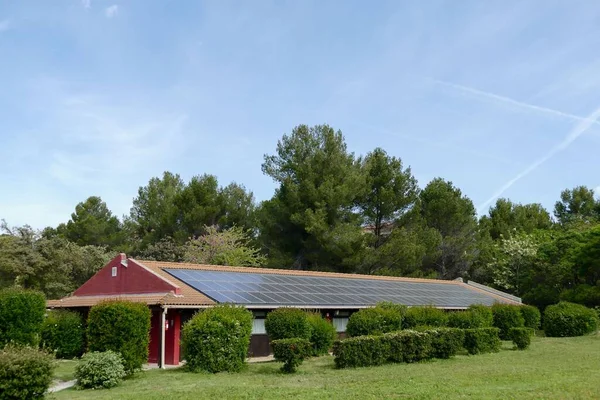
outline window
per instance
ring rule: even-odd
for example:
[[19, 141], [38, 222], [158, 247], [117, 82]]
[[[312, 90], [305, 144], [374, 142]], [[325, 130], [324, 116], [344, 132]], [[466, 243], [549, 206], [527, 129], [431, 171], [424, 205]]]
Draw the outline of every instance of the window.
[[266, 334], [265, 323], [265, 319], [254, 319], [253, 321], [252, 334]]
[[346, 328], [349, 318], [345, 317], [341, 318], [335, 317], [331, 320], [337, 332], [345, 332]]
[[116, 277], [117, 275], [117, 267], [115, 266], [116, 267], [112, 267], [112, 277]]

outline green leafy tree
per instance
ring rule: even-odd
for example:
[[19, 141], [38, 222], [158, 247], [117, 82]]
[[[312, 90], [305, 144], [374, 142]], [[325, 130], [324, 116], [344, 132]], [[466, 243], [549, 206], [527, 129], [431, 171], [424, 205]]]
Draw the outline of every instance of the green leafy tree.
[[204, 227], [209, 226], [216, 225], [221, 213], [221, 207], [219, 199], [218, 182], [216, 176], [204, 174], [206, 175], [193, 177], [189, 182], [174, 199], [174, 204], [177, 210], [178, 216], [178, 226], [173, 230], [176, 230], [175, 237], [176, 241], [180, 242], [184, 242], [191, 237], [196, 237], [204, 233]]
[[503, 239], [497, 245], [498, 249], [496, 258], [489, 266], [495, 285], [500, 288], [516, 294], [517, 296], [521, 295], [522, 279], [529, 274], [529, 269], [533, 263], [537, 255], [539, 244], [534, 236], [525, 234], [522, 234]]
[[175, 242], [171, 237], [167, 236], [152, 244], [137, 253], [136, 257], [143, 260], [149, 260], [171, 262], [180, 262], [184, 260], [185, 246]]
[[562, 224], [585, 221], [596, 221], [600, 220], [600, 202], [595, 199], [593, 190], [583, 186], [578, 186], [571, 190], [565, 190], [561, 192], [560, 201], [556, 202], [554, 210], [554, 214], [558, 221]]
[[413, 176], [409, 167], [403, 168], [402, 161], [398, 158], [389, 156], [383, 149], [377, 148], [363, 159], [361, 163], [366, 182], [364, 192], [357, 201], [365, 222], [373, 227], [373, 232], [376, 238], [373, 246], [378, 247], [383, 244], [383, 228], [394, 223], [407, 212], [411, 209], [417, 199], [418, 191], [417, 181]]
[[261, 170], [279, 184], [273, 199], [263, 202], [260, 213], [260, 229], [261, 239], [268, 252], [272, 264], [282, 266], [288, 265], [297, 268], [331, 268], [339, 270], [352, 270], [354, 266], [348, 265], [348, 261], [358, 251], [362, 249], [364, 239], [361, 231], [359, 217], [352, 211], [365, 182], [353, 153], [348, 152], [342, 133], [326, 125], [311, 126], [301, 125], [293, 129], [291, 135], [286, 135], [278, 142], [276, 155], [266, 155]]
[[497, 240], [503, 237], [507, 238], [514, 234], [522, 232], [529, 233], [539, 229], [546, 230], [552, 228], [552, 221], [548, 212], [539, 204], [516, 204], [507, 199], [498, 199], [495, 205], [489, 209], [489, 216], [483, 216], [480, 221], [480, 224], [489, 230], [490, 235], [493, 240]]
[[205, 234], [189, 241], [185, 246], [184, 261], [193, 263], [219, 265], [238, 266], [261, 266], [265, 263], [266, 259], [259, 251], [250, 245], [251, 238], [248, 233], [239, 227], [233, 227], [223, 231], [218, 231], [216, 227], [205, 227]]
[[250, 230], [254, 231], [256, 228], [256, 205], [253, 193], [241, 185], [234, 182], [219, 190], [219, 199], [221, 206], [221, 212], [218, 221], [219, 228], [226, 229], [236, 226], [240, 227], [246, 230]]
[[84, 246], [84, 245], [107, 246], [113, 247], [122, 243], [121, 224], [117, 217], [114, 216], [100, 197], [92, 196], [85, 201], [80, 203], [76, 206], [75, 212], [71, 214], [71, 219], [65, 224], [60, 224], [56, 230], [59, 235], [78, 245]]
[[185, 187], [184, 183], [178, 174], [173, 174], [169, 172], [165, 172], [162, 178], [152, 178], [146, 186], [139, 188], [138, 195], [133, 201], [133, 205], [130, 212], [131, 231], [139, 240], [138, 246], [143, 248], [167, 236], [173, 237], [177, 229], [178, 210], [175, 200]]
[[475, 209], [471, 200], [451, 183], [440, 178], [436, 178], [429, 183], [420, 194], [419, 211], [427, 226], [438, 230], [442, 238], [439, 248], [439, 257], [425, 268], [436, 271], [439, 277], [446, 278], [453, 278], [464, 275], [469, 269], [473, 260], [475, 253], [477, 222], [475, 215]]

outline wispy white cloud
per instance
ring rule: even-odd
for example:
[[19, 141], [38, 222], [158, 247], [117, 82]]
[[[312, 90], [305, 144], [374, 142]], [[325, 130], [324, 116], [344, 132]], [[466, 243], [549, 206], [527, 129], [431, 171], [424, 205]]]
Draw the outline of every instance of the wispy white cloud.
[[542, 157], [532, 163], [502, 186], [487, 200], [478, 206], [478, 213], [482, 214], [486, 212], [486, 208], [495, 200], [518, 181], [537, 169], [537, 168], [557, 154], [567, 148], [593, 125], [597, 123], [598, 118], [600, 118], [600, 107], [591, 114], [576, 125], [561, 142], [556, 145]]
[[115, 4], [110, 6], [105, 9], [105, 14], [107, 18], [112, 18], [117, 16], [119, 12], [119, 6]]
[[3, 32], [9, 30], [11, 27], [11, 21], [7, 19], [0, 21], [0, 32]]
[[[469, 94], [510, 105], [526, 110], [542, 113], [579, 122], [587, 121], [587, 118], [553, 109], [539, 106], [523, 102], [504, 96], [493, 93], [480, 90], [474, 88], [445, 81], [437, 80], [434, 79], [433, 82], [459, 91], [463, 93]], [[597, 125], [600, 122], [594, 121]]]
[[82, 6], [86, 9], [92, 8], [91, 7], [91, 0], [81, 0]]

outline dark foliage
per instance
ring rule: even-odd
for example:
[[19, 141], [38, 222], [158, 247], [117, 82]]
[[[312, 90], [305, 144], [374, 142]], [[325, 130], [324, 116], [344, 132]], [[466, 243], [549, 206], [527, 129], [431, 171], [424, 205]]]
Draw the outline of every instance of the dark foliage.
[[546, 336], [555, 337], [559, 337], [582, 336], [596, 331], [598, 327], [598, 316], [595, 311], [584, 306], [577, 304], [566, 302], [561, 302], [558, 304], [547, 307], [544, 313], [544, 329]]
[[288, 339], [282, 339], [271, 341], [275, 360], [283, 362], [282, 371], [288, 373], [296, 372], [297, 368], [303, 361], [303, 360], [311, 355], [313, 351], [312, 345], [308, 340], [300, 338], [292, 338]]
[[310, 313], [308, 316], [308, 321], [311, 327], [311, 334], [310, 341], [312, 345], [312, 355], [315, 356], [323, 355], [328, 353], [332, 346], [336, 336], [336, 330], [332, 323], [325, 319], [318, 313]]
[[521, 328], [510, 328], [509, 333], [510, 337], [517, 349], [521, 350], [525, 350], [530, 346], [531, 342], [531, 338], [534, 333], [534, 329], [527, 327]]
[[499, 335], [502, 340], [510, 340], [509, 332], [510, 328], [524, 327], [524, 319], [521, 313], [521, 306], [497, 303], [492, 306], [493, 320], [493, 326], [500, 330]]
[[530, 328], [535, 330], [539, 329], [541, 321], [541, 314], [538, 308], [534, 306], [526, 305], [520, 306], [520, 310], [524, 320], [524, 325], [526, 328]]
[[0, 291], [0, 348], [9, 343], [38, 346], [45, 312], [46, 302], [44, 295], [40, 292], [15, 288], [8, 288]]
[[151, 312], [146, 304], [123, 301], [106, 301], [91, 308], [88, 318], [87, 335], [89, 350], [102, 352], [110, 350], [119, 353], [122, 357], [125, 370], [129, 375], [142, 368], [142, 364], [147, 363]]
[[187, 367], [192, 371], [206, 371], [214, 373], [223, 371], [236, 372], [241, 370], [245, 365], [245, 360], [248, 353], [252, 328], [252, 313], [245, 308], [228, 305], [220, 305], [198, 313], [184, 325], [182, 337], [182, 346], [184, 355], [187, 362]]
[[471, 354], [475, 354], [497, 352], [500, 350], [501, 343], [499, 335], [499, 329], [494, 327], [490, 328], [465, 329], [465, 333], [464, 348]]
[[78, 357], [83, 353], [84, 339], [84, 331], [82, 318], [80, 314], [76, 312], [64, 310], [54, 310], [49, 312], [44, 321], [41, 336], [41, 346], [48, 351], [53, 352], [57, 358], [68, 359]]
[[448, 320], [448, 316], [445, 311], [431, 306], [425, 306], [421, 307], [411, 307], [407, 309], [403, 323], [403, 329], [410, 329], [419, 326], [438, 327], [445, 326]]
[[309, 340], [311, 336], [311, 326], [309, 322], [307, 313], [302, 310], [294, 308], [279, 308], [267, 314], [267, 317], [265, 321], [265, 328], [270, 340], [274, 340], [296, 338], [301, 338]]
[[52, 356], [45, 352], [29, 347], [21, 347], [10, 345], [0, 351], [0, 400], [26, 400], [43, 398], [52, 381], [53, 371], [55, 367], [55, 363]]

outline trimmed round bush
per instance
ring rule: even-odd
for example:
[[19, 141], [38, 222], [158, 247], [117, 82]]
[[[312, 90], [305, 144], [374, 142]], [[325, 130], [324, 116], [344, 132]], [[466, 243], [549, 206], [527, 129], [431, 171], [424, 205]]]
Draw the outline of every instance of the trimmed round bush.
[[[398, 352], [392, 353], [390, 346], [393, 341], [388, 335], [397, 335], [399, 332], [382, 335], [377, 335], [359, 336], [335, 341], [333, 347], [334, 361], [336, 368], [348, 368], [381, 365], [391, 360], [392, 356]], [[401, 353], [398, 357], [402, 357]]]
[[479, 304], [469, 306], [468, 311], [471, 312], [473, 320], [473, 328], [484, 328], [493, 326], [493, 313], [491, 307]]
[[77, 382], [77, 386], [82, 389], [106, 389], [114, 387], [118, 385], [126, 375], [123, 364], [123, 360], [120, 354], [110, 350], [105, 352], [93, 352], [84, 354], [75, 369], [75, 377]]
[[275, 360], [283, 362], [282, 371], [288, 373], [296, 372], [298, 366], [301, 365], [304, 359], [310, 356], [313, 350], [311, 344], [307, 339], [297, 338], [291, 338], [289, 339], [281, 339], [272, 341], [273, 352]]
[[64, 310], [55, 310], [49, 312], [44, 321], [41, 336], [41, 346], [48, 351], [54, 352], [56, 357], [67, 359], [78, 357], [82, 354], [84, 342], [84, 334], [82, 318], [80, 314], [76, 312]]
[[493, 315], [493, 326], [500, 330], [499, 335], [502, 340], [511, 340], [509, 330], [512, 328], [524, 327], [524, 319], [521, 313], [521, 306], [496, 303], [491, 307]]
[[447, 326], [452, 328], [469, 329], [476, 328], [478, 327], [475, 320], [472, 312], [468, 311], [455, 311], [449, 312]]
[[566, 302], [561, 302], [557, 304], [547, 307], [544, 313], [544, 329], [546, 336], [555, 337], [561, 337], [582, 336], [594, 332], [598, 327], [598, 316], [595, 311], [584, 306], [578, 304]]
[[447, 359], [456, 355], [457, 352], [463, 348], [465, 335], [463, 329], [453, 328], [447, 328], [442, 327], [427, 331], [431, 335], [432, 357], [442, 359]]
[[500, 350], [501, 342], [499, 335], [499, 329], [495, 327], [487, 327], [489, 328], [464, 329], [465, 336], [464, 343], [464, 348], [471, 354], [475, 354], [497, 352]]
[[402, 329], [404, 306], [392, 305], [386, 304], [379, 304], [372, 308], [362, 309], [352, 314], [349, 319], [346, 328], [346, 333], [349, 337], [368, 335], [380, 335], [384, 333], [397, 331]]
[[408, 308], [405, 314], [403, 324], [403, 329], [410, 329], [419, 326], [438, 327], [445, 326], [448, 320], [448, 316], [445, 311], [431, 306], [425, 306], [421, 307], [412, 307]]
[[46, 309], [46, 301], [43, 293], [36, 291], [17, 288], [7, 288], [0, 291], [0, 348], [9, 343], [36, 346], [39, 344], [40, 335]]
[[318, 313], [308, 313], [308, 321], [311, 327], [311, 332], [310, 341], [312, 345], [312, 356], [318, 356], [323, 355], [328, 353], [332, 346], [336, 336], [336, 330], [332, 323], [325, 319]]
[[31, 347], [21, 347], [9, 345], [0, 351], [0, 400], [17, 399], [23, 399], [23, 400], [43, 398], [51, 383], [55, 364], [52, 356], [45, 352]]
[[265, 328], [270, 340], [275, 340], [295, 338], [301, 338], [309, 340], [311, 336], [311, 326], [309, 322], [307, 313], [305, 311], [295, 308], [279, 308], [268, 313], [265, 322]]
[[88, 318], [87, 335], [89, 351], [105, 352], [109, 350], [119, 353], [123, 359], [123, 365], [127, 374], [131, 374], [140, 369], [147, 362], [151, 313], [146, 304], [123, 301], [106, 301], [98, 304], [91, 308]]
[[225, 371], [232, 372], [240, 371], [244, 367], [249, 348], [253, 317], [251, 312], [245, 308], [225, 304], [213, 307], [197, 313], [183, 327], [181, 343], [187, 368], [192, 371], [205, 371], [213, 373]]
[[530, 345], [531, 341], [531, 337], [535, 331], [532, 328], [524, 327], [522, 328], [510, 328], [509, 333], [510, 337], [517, 349], [522, 350], [527, 349]]
[[524, 320], [524, 325], [526, 328], [530, 328], [535, 330], [539, 329], [541, 321], [541, 314], [538, 308], [534, 306], [528, 305], [524, 305], [520, 307], [520, 310]]

